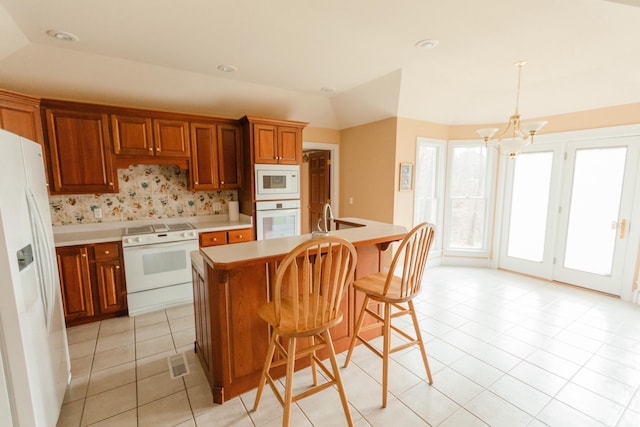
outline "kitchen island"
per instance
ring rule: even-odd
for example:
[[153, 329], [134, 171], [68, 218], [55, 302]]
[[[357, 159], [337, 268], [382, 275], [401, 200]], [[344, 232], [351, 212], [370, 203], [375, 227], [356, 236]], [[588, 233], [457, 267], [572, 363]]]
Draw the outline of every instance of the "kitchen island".
[[[313, 236], [307, 235], [241, 243], [228, 246], [202, 248], [192, 254], [196, 339], [195, 350], [209, 382], [215, 403], [222, 403], [257, 386], [266, 354], [270, 336], [269, 326], [258, 315], [258, 308], [269, 300], [278, 263], [291, 249]], [[356, 218], [343, 218], [335, 221], [337, 230], [331, 231], [332, 235], [343, 237], [354, 245], [357, 251], [356, 279], [381, 270], [383, 266], [383, 254], [392, 242], [401, 240], [408, 230], [404, 227]], [[344, 320], [330, 331], [337, 354], [348, 348], [363, 299], [362, 295], [356, 294], [352, 287], [348, 289], [342, 308]], [[309, 365], [308, 357], [297, 361], [296, 370]], [[271, 371], [275, 377], [284, 376], [284, 365], [280, 371]], [[381, 330], [370, 330], [368, 339], [380, 334]]]

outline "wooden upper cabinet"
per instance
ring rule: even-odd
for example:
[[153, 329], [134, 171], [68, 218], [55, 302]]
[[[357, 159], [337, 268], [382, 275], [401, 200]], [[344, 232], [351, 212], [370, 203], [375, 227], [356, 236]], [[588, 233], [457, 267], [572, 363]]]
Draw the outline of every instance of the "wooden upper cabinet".
[[154, 118], [150, 115], [121, 113], [111, 113], [111, 127], [113, 138], [114, 155], [142, 158], [153, 157], [177, 157], [188, 158], [190, 153], [189, 146], [189, 134], [188, 121]]
[[241, 170], [241, 149], [240, 128], [234, 124], [216, 123], [190, 123], [191, 147], [191, 183], [192, 189], [201, 191], [238, 188], [240, 184]]
[[187, 121], [162, 119], [153, 119], [155, 151], [155, 156], [172, 157], [190, 157], [189, 138], [189, 124]]
[[111, 114], [111, 126], [113, 141], [113, 146], [114, 154], [119, 155], [125, 155], [140, 156], [153, 155], [154, 150], [153, 143], [152, 121], [150, 118], [123, 114]]
[[254, 164], [282, 164], [299, 165], [302, 161], [302, 130], [307, 123], [244, 116], [242, 121], [249, 124], [249, 140], [251, 148], [252, 160]]
[[42, 125], [40, 115], [39, 100], [16, 93], [0, 90], [0, 128], [21, 136], [36, 142], [43, 143], [43, 136]]
[[48, 151], [50, 156], [52, 181], [50, 187], [51, 193], [77, 194], [84, 193], [114, 193], [118, 191], [112, 160], [108, 115], [104, 113], [66, 108], [45, 108], [47, 135], [46, 141]]
[[240, 128], [238, 125], [224, 124], [217, 125], [218, 155], [218, 172], [220, 187], [222, 189], [233, 189], [241, 186], [242, 166], [242, 156]]

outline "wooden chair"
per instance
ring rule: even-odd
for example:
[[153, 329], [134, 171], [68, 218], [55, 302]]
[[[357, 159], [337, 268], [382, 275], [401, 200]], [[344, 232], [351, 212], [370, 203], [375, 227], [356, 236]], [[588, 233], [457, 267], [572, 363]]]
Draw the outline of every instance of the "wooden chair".
[[[291, 406], [293, 402], [325, 389], [335, 384], [338, 390], [346, 418], [349, 426], [353, 425], [348, 403], [341, 378], [329, 329], [342, 321], [343, 315], [340, 308], [346, 290], [353, 280], [357, 257], [355, 249], [351, 243], [339, 237], [330, 236], [308, 240], [294, 248], [279, 264], [275, 277], [272, 301], [261, 306], [257, 312], [272, 328], [271, 339], [257, 392], [253, 410], [257, 410], [265, 383], [268, 382], [277, 398], [283, 407], [283, 426], [289, 426]], [[295, 360], [309, 355], [313, 377], [313, 386], [293, 397], [293, 380]], [[273, 367], [286, 365], [286, 382], [284, 398], [277, 388], [270, 372]], [[315, 353], [325, 348], [329, 356], [332, 369], [328, 369]], [[318, 365], [330, 380], [318, 385], [316, 367]], [[297, 339], [307, 337], [309, 345], [299, 350], [297, 346]], [[276, 348], [282, 357], [278, 360], [273, 361]]]
[[[346, 357], [344, 368], [348, 366], [355, 344], [359, 340], [383, 360], [382, 397], [382, 407], [386, 407], [388, 383], [388, 360], [391, 353], [402, 350], [413, 345], [418, 345], [430, 385], [432, 378], [412, 299], [421, 291], [421, 282], [428, 255], [434, 236], [434, 225], [427, 223], [422, 223], [411, 230], [402, 241], [393, 259], [388, 273], [377, 273], [360, 278], [354, 282], [354, 289], [365, 294], [364, 302], [356, 324], [355, 331]], [[359, 333], [381, 326], [383, 330], [383, 351], [381, 352], [361, 337]], [[393, 319], [407, 314], [411, 316], [416, 337], [411, 336], [391, 323]], [[391, 349], [390, 346], [392, 329], [407, 341]], [[376, 319], [375, 323], [362, 327], [366, 313]], [[380, 315], [368, 305], [373, 304], [382, 306], [383, 315]], [[401, 277], [393, 275], [397, 269], [401, 269]]]

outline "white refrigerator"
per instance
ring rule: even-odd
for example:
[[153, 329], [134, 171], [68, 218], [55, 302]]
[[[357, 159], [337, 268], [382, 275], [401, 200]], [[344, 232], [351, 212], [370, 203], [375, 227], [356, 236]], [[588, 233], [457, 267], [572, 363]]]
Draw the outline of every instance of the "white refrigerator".
[[70, 380], [70, 361], [61, 300], [61, 296], [41, 145], [0, 129], [0, 426], [55, 426], [59, 415], [67, 385]]

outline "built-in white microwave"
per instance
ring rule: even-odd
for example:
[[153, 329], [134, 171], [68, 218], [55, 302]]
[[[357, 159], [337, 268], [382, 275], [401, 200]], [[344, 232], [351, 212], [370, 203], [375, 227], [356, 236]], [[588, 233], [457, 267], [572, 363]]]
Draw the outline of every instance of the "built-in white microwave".
[[261, 164], [255, 164], [255, 200], [259, 201], [266, 200], [300, 199], [300, 169], [298, 165], [283, 165]]

